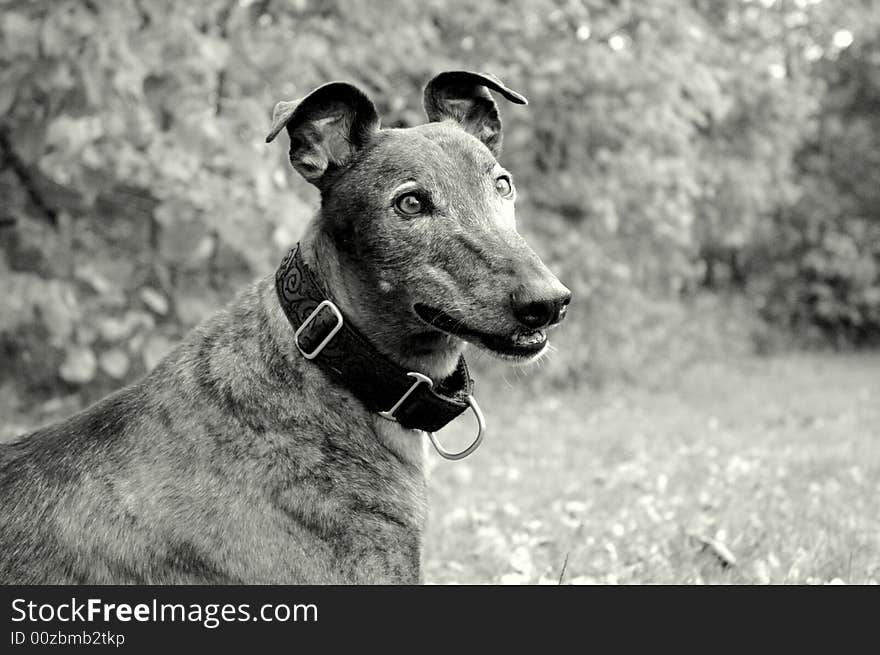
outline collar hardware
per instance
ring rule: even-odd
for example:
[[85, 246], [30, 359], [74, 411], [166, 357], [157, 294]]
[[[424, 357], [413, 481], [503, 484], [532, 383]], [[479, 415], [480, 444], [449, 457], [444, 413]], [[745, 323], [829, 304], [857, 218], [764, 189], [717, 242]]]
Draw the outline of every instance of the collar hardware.
[[427, 433], [430, 440], [436, 451], [445, 459], [454, 461], [463, 459], [475, 451], [482, 442], [486, 426], [484, 416], [480, 408], [475, 399], [472, 395], [467, 395], [467, 401], [469, 406], [476, 418], [478, 423], [478, 431], [476, 436], [469, 446], [463, 450], [458, 452], [452, 452], [445, 449], [432, 431]]
[[395, 413], [398, 409], [416, 389], [419, 385], [423, 383], [427, 384], [429, 388], [433, 388], [433, 382], [429, 377], [417, 372], [408, 372], [408, 376], [415, 378], [415, 382], [412, 385], [388, 411], [380, 411], [379, 415], [385, 418], [396, 422]]
[[[443, 380], [433, 380], [421, 373], [404, 369], [386, 357], [344, 317], [337, 305], [327, 298], [321, 286], [303, 259], [299, 244], [286, 255], [276, 273], [276, 291], [281, 307], [294, 330], [293, 343], [304, 358], [311, 361], [336, 383], [350, 391], [369, 410], [406, 428], [425, 431], [442, 458], [461, 459], [474, 451], [482, 440], [485, 429], [485, 420], [473, 396], [473, 384], [464, 357], [460, 358], [454, 372]], [[461, 452], [452, 452], [445, 449], [433, 435], [468, 409], [477, 417], [478, 433], [471, 445]]]
[[[333, 302], [329, 300], [324, 300], [318, 305], [299, 327], [294, 334], [294, 343], [300, 352], [306, 359], [311, 360], [315, 358], [333, 338], [343, 326], [344, 322], [342, 314]], [[324, 307], [329, 309], [335, 317], [337, 322], [318, 345], [313, 348], [310, 352], [307, 352], [300, 343], [300, 337], [303, 332], [316, 318]]]

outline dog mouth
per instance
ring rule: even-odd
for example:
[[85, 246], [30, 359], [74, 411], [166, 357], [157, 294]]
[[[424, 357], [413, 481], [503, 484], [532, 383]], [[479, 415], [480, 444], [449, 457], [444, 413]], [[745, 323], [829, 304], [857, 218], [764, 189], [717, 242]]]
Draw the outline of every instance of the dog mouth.
[[477, 330], [468, 326], [460, 320], [454, 318], [441, 310], [422, 303], [416, 303], [413, 308], [419, 318], [433, 328], [475, 344], [499, 356], [516, 360], [529, 359], [538, 355], [544, 350], [548, 342], [547, 334], [542, 330], [530, 330], [517, 331], [507, 334], [491, 333]]

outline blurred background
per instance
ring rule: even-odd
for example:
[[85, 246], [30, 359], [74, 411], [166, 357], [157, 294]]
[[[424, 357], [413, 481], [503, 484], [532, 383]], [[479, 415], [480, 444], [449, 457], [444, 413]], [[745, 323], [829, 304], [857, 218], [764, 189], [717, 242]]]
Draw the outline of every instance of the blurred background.
[[[355, 81], [372, 96], [387, 127], [422, 123], [421, 87], [440, 70], [460, 68], [491, 72], [531, 100], [527, 109], [500, 103], [505, 129], [503, 161], [517, 180], [519, 228], [575, 295], [569, 318], [553, 339], [556, 351], [537, 367], [510, 370], [477, 355], [478, 393], [493, 430], [482, 450], [463, 463], [435, 465], [425, 570], [428, 582], [874, 582], [880, 577], [880, 360], [870, 349], [880, 342], [880, 5], [876, 0], [532, 0], [430, 0], [421, 3], [296, 0], [209, 0], [193, 3], [158, 0], [1, 0], [0, 22], [0, 441], [65, 415], [147, 372], [190, 329], [257, 276], [269, 274], [297, 239], [318, 203], [317, 193], [288, 167], [285, 143], [264, 144], [272, 107], [333, 79]], [[447, 436], [466, 438], [470, 425], [455, 426]]]

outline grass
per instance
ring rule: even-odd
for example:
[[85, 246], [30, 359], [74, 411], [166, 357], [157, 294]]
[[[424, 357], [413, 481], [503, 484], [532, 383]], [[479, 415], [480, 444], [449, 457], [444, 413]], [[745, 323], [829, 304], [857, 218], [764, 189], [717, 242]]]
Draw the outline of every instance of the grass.
[[[595, 391], [582, 389], [531, 391], [522, 374], [498, 368], [478, 374], [477, 395], [490, 425], [486, 441], [474, 455], [458, 463], [432, 458], [430, 516], [424, 558], [425, 580], [436, 583], [711, 583], [872, 583], [880, 581], [880, 356], [797, 354], [767, 359], [749, 358], [691, 364], [652, 390], [626, 385]], [[59, 398], [23, 415], [1, 410], [0, 441], [75, 410], [75, 398]], [[470, 438], [474, 419], [462, 418], [438, 435], [452, 447]]]
[[[880, 578], [880, 356], [798, 354], [781, 357], [695, 364], [668, 381], [663, 391], [631, 388], [532, 393], [512, 375], [510, 384], [481, 375], [477, 393], [492, 430], [480, 450], [464, 462], [433, 461], [431, 512], [424, 560], [426, 581], [438, 583], [716, 583], [876, 583]], [[471, 428], [465, 418], [442, 432], [444, 439], [465, 440]]]

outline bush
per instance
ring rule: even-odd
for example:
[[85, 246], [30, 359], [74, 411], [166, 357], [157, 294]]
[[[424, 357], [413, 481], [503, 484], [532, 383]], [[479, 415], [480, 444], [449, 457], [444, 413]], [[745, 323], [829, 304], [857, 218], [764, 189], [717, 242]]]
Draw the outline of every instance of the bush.
[[877, 180], [880, 169], [880, 78], [876, 73], [876, 63], [880, 58], [880, 31], [860, 40], [834, 60], [824, 61], [819, 70], [828, 87], [821, 106], [815, 136], [807, 140], [798, 156], [800, 200], [778, 213], [762, 255], [772, 263], [766, 272], [764, 313], [773, 320], [789, 326], [814, 341], [828, 340], [837, 345], [865, 346], [880, 343], [880, 185]]
[[[764, 290], [763, 313], [771, 321], [785, 325], [814, 345], [829, 341], [838, 347], [877, 345], [880, 341], [880, 222], [856, 216], [823, 217], [808, 225], [802, 225], [803, 217], [796, 214], [779, 226], [778, 246], [774, 248], [772, 265], [767, 273]], [[808, 209], [799, 209], [807, 214]]]
[[[601, 350], [606, 371], [639, 369], [644, 352], [660, 349], [664, 321], [679, 335], [686, 317], [674, 305], [715, 259], [767, 250], [780, 264], [763, 287], [769, 314], [840, 323], [838, 316], [872, 331], [874, 287], [868, 280], [869, 249], [850, 229], [873, 234], [865, 202], [843, 213], [835, 206], [805, 223], [826, 225], [821, 236], [799, 237], [799, 222], [778, 226], [786, 249], [774, 251], [766, 218], [791, 207], [809, 183], [794, 166], [800, 145], [813, 138], [822, 81], [841, 75], [823, 112], [839, 118], [841, 140], [829, 137], [818, 150], [818, 160], [850, 163], [835, 185], [840, 199], [845, 179], [865, 180], [858, 193], [870, 193], [873, 167], [852, 170], [853, 161], [873, 161], [846, 112], [850, 106], [872, 106], [858, 93], [871, 87], [871, 51], [855, 48], [824, 72], [803, 54], [817, 46], [833, 65], [837, 52], [826, 47], [841, 22], [867, 30], [876, 22], [869, 7], [832, 0], [817, 4], [657, 0], [650, 3], [544, 0], [526, 3], [432, 0], [426, 3], [209, 0], [193, 4], [162, 0], [101, 3], [9, 1], [0, 16], [0, 272], [9, 296], [0, 325], [0, 367], [25, 399], [72, 391], [90, 399], [148, 370], [181, 335], [252, 277], [268, 273], [300, 233], [317, 202], [316, 192], [290, 171], [283, 148], [262, 143], [274, 102], [300, 96], [329, 79], [355, 80], [375, 99], [386, 126], [421, 123], [421, 85], [442, 68], [490, 70], [531, 99], [530, 109], [504, 107], [506, 164], [518, 178], [521, 224], [591, 313], [570, 324], [569, 374], [581, 377]], [[863, 111], [862, 134], [878, 133]], [[853, 154], [825, 147], [840, 140]], [[808, 293], [792, 290], [827, 280]], [[841, 279], [860, 281], [841, 291]]]

